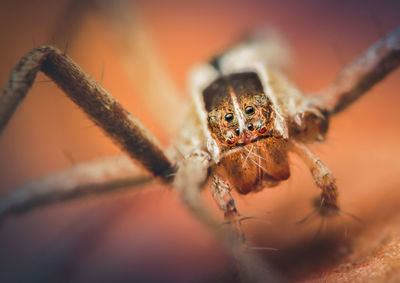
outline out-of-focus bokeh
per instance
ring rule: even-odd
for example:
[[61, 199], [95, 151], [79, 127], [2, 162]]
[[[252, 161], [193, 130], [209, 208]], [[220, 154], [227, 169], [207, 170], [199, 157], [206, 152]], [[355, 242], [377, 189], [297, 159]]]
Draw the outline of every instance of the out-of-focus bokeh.
[[[159, 184], [141, 193], [122, 193], [82, 199], [38, 209], [23, 215], [7, 218], [0, 227], [0, 282], [116, 281], [139, 282], [202, 282], [223, 280], [229, 272], [229, 263], [212, 237], [183, 207], [172, 190]], [[313, 150], [332, 170], [338, 180], [341, 208], [363, 220], [363, 225], [343, 214], [349, 235], [346, 240], [340, 218], [329, 219], [317, 239], [312, 239], [320, 223], [320, 218], [299, 226], [295, 223], [312, 210], [311, 200], [318, 192], [306, 167], [297, 158], [292, 157], [292, 177], [279, 187], [249, 196], [237, 196], [239, 210], [244, 212], [269, 211], [258, 215], [271, 223], [247, 222], [244, 227], [251, 244], [279, 248], [277, 252], [261, 252], [289, 280], [304, 280], [315, 278], [360, 247], [351, 240], [367, 233], [373, 239], [381, 239], [379, 232], [390, 229], [391, 218], [399, 214], [400, 187], [400, 70], [396, 70], [347, 110], [333, 118], [326, 142], [313, 146]], [[121, 11], [121, 16], [132, 15], [146, 34], [146, 39], [153, 47], [160, 65], [164, 67], [178, 91], [176, 97], [184, 104], [190, 102], [185, 83], [188, 70], [194, 65], [207, 60], [252, 29], [266, 25], [276, 28], [287, 40], [293, 52], [293, 68], [289, 75], [304, 91], [315, 93], [327, 87], [339, 70], [374, 42], [400, 24], [400, 1], [332, 0], [281, 1], [275, 0], [213, 1], [144, 0], [133, 2], [132, 11]], [[118, 17], [118, 11], [110, 6], [115, 1], [99, 1], [103, 6], [78, 5], [81, 12], [71, 14], [72, 0], [2, 1], [0, 5], [0, 84], [4, 86], [10, 70], [22, 55], [34, 47], [44, 44], [54, 44], [63, 50], [108, 90], [167, 146], [172, 141], [186, 110], [181, 106], [173, 107], [161, 101], [170, 99], [161, 91], [159, 105], [148, 104], [142, 81], [133, 79], [131, 74], [141, 74], [140, 70], [130, 70], [126, 63], [130, 45], [122, 46], [121, 36], [132, 36], [126, 28], [113, 25], [108, 17]], [[77, 163], [120, 152], [46, 76], [39, 75], [31, 91], [12, 119], [0, 140], [0, 193], [5, 194], [18, 185]], [[203, 195], [212, 210], [221, 217], [206, 189]], [[373, 246], [364, 254], [372, 254]], [[166, 120], [175, 123], [166, 127]]]

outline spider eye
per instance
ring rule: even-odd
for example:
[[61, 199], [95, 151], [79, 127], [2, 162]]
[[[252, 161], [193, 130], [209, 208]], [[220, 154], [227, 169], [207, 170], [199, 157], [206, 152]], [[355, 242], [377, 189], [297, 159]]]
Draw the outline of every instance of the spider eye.
[[266, 127], [263, 127], [258, 131], [262, 134], [264, 134], [266, 131], [267, 130]]
[[232, 113], [227, 113], [225, 116], [225, 120], [229, 122], [233, 120], [234, 116]]
[[239, 136], [240, 134], [240, 130], [241, 129], [237, 128], [235, 130], [236, 135]]
[[253, 131], [254, 129], [254, 128], [253, 124], [249, 123], [247, 126], [248, 130]]
[[255, 111], [253, 106], [247, 106], [245, 109], [245, 113], [249, 115], [255, 114], [254, 113]]

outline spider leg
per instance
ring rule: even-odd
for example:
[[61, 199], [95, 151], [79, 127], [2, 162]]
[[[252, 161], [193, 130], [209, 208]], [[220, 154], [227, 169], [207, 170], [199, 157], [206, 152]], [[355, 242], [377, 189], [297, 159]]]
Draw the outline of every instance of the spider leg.
[[323, 104], [330, 113], [332, 115], [340, 112], [346, 108], [352, 103], [360, 97], [392, 71], [400, 65], [400, 25], [385, 37], [378, 41], [341, 71], [326, 93]]
[[0, 197], [0, 220], [8, 215], [24, 213], [38, 207], [91, 195], [117, 191], [126, 188], [142, 189], [145, 184], [151, 183], [152, 178], [143, 174], [132, 162], [127, 156], [115, 156], [76, 165], [69, 168], [23, 185], [12, 190], [6, 195]]
[[1, 134], [17, 107], [25, 97], [33, 82], [38, 71], [41, 71], [51, 78], [68, 96], [74, 102], [99, 126], [124, 150], [135, 160], [154, 175], [168, 181], [172, 180], [171, 175], [175, 170], [174, 166], [168, 158], [154, 137], [113, 97], [100, 85], [67, 56], [57, 49], [50, 46], [43, 46], [26, 53], [12, 70], [10, 77], [0, 97], [0, 134]]
[[217, 174], [214, 174], [212, 180], [210, 188], [213, 197], [220, 209], [224, 212], [224, 216], [227, 223], [232, 224], [234, 230], [240, 239], [245, 242], [246, 238], [244, 233], [241, 227], [241, 222], [247, 219], [243, 218], [239, 218], [239, 214], [237, 210], [234, 198], [231, 192], [231, 189], [228, 184], [221, 179]]
[[236, 272], [241, 282], [283, 282], [283, 279], [270, 268], [267, 263], [262, 260], [243, 245], [243, 242], [238, 239], [236, 235], [224, 232], [220, 227], [220, 223], [215, 219], [200, 196], [200, 192], [207, 180], [209, 175], [209, 166], [211, 158], [209, 154], [201, 150], [197, 150], [183, 159], [177, 171], [173, 184], [176, 189], [182, 201], [192, 214], [199, 220], [214, 232], [218, 240], [220, 240], [225, 252], [234, 260]]
[[201, 150], [197, 150], [182, 160], [180, 165], [178, 168], [173, 184], [182, 200], [194, 214], [198, 216], [209, 226], [216, 229], [219, 225], [207, 210], [200, 197], [199, 193], [204, 186], [208, 178], [209, 172], [209, 164], [211, 160], [209, 154]]
[[338, 196], [338, 192], [335, 179], [333, 175], [326, 165], [311, 152], [303, 143], [292, 140], [291, 143], [290, 149], [298, 155], [306, 164], [309, 168], [314, 180], [315, 184], [322, 190], [320, 200], [318, 206], [318, 211], [321, 215], [325, 216], [336, 215], [339, 209], [337, 202]]

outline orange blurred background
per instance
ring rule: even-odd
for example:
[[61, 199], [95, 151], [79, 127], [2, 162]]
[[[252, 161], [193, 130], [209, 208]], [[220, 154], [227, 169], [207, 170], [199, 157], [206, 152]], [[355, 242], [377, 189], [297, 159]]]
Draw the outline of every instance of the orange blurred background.
[[[159, 185], [146, 192], [105, 195], [46, 207], [19, 216], [7, 218], [0, 228], [0, 281], [72, 281], [187, 282], [220, 281], [229, 268], [229, 264], [210, 234], [186, 211], [173, 192]], [[184, 102], [190, 101], [185, 86], [187, 72], [194, 64], [205, 61], [253, 28], [266, 25], [274, 27], [286, 37], [292, 49], [294, 61], [290, 76], [306, 92], [317, 92], [326, 88], [342, 67], [374, 42], [399, 24], [400, 1], [351, 1], [317, 0], [295, 1], [260, 0], [236, 1], [143, 1], [135, 1], [144, 25], [160, 59], [181, 92], [177, 97]], [[337, 178], [342, 208], [362, 218], [367, 226], [399, 212], [400, 192], [400, 111], [400, 69], [391, 74], [351, 108], [333, 118], [326, 142], [311, 148], [329, 167]], [[64, 49], [68, 40], [67, 54], [111, 93], [166, 145], [174, 138], [163, 130], [162, 122], [185, 109], [165, 109], [164, 113], [156, 113], [144, 105], [146, 94], [140, 93], [123, 68], [112, 30], [96, 11], [90, 11], [74, 23], [78, 25], [72, 37], [61, 34], [51, 36], [68, 6], [69, 0], [12, 1], [2, 0], [0, 4], [0, 84], [4, 85], [12, 67], [24, 53], [36, 46], [55, 42], [60, 49]], [[43, 75], [39, 75], [33, 88], [0, 139], [0, 191], [3, 195], [17, 185], [83, 161], [120, 153], [119, 149], [115, 146]], [[275, 189], [244, 197], [237, 196], [239, 211], [264, 210], [272, 213], [261, 217], [272, 222], [269, 226], [255, 222], [246, 223], [245, 228], [251, 243], [278, 248], [278, 253], [267, 252], [265, 257], [274, 259], [289, 279], [295, 276], [294, 265], [301, 260], [290, 257], [301, 247], [311, 245], [320, 220], [302, 226], [294, 223], [311, 211], [311, 200], [318, 192], [305, 166], [296, 158], [292, 158], [292, 178]], [[334, 218], [322, 232], [322, 238], [335, 231], [342, 234], [341, 222]], [[361, 229], [356, 222], [346, 219], [350, 234]], [[220, 216], [206, 189], [203, 195], [212, 210]]]

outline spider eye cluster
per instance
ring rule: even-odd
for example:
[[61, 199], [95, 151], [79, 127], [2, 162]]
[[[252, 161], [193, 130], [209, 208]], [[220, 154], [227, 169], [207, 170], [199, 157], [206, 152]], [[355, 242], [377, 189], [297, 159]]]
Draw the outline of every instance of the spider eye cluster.
[[[268, 131], [267, 126], [263, 112], [257, 111], [257, 104], [253, 105], [249, 103], [244, 103], [242, 109], [244, 116], [246, 120], [245, 125], [245, 129], [246, 135], [250, 135], [254, 139], [258, 137], [267, 135]], [[224, 126], [229, 128], [229, 130], [225, 132], [224, 136], [225, 144], [231, 147], [235, 146], [239, 142], [241, 133], [241, 129], [233, 122], [236, 118], [234, 113], [230, 110], [228, 110], [222, 116], [224, 121], [228, 122], [228, 126]], [[240, 117], [237, 118], [240, 119]]]

